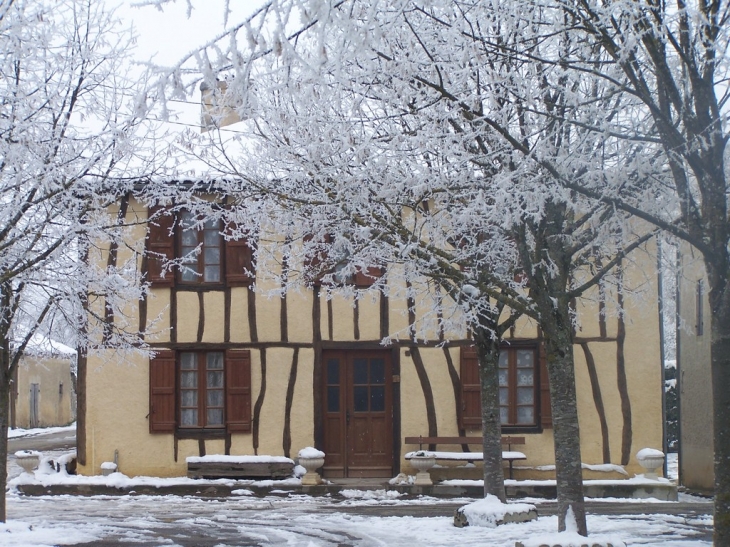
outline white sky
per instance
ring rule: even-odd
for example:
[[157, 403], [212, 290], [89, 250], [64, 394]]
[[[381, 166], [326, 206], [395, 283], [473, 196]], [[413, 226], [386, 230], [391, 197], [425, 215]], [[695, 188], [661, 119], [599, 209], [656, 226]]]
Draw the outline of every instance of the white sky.
[[[226, 28], [224, 22], [225, 0], [190, 0], [194, 9], [188, 17], [188, 0], [169, 0], [161, 10], [153, 6], [138, 6], [148, 0], [105, 0], [110, 7], [118, 6], [116, 14], [127, 25], [132, 26], [137, 37], [133, 55], [138, 62], [151, 62], [156, 65], [166, 67], [174, 66], [186, 55], [223, 33]], [[170, 115], [169, 129], [174, 132], [189, 128], [200, 128], [200, 95], [196, 86], [195, 93], [184, 101], [174, 101], [168, 104]], [[256, 11], [267, 0], [229, 0], [231, 12], [228, 17], [228, 27], [236, 25]], [[193, 160], [189, 167], [179, 167], [189, 175], [200, 174], [209, 170], [204, 164], [195, 168], [196, 164]]]
[[[155, 64], [172, 65], [184, 55], [224, 31], [224, 8], [225, 4], [223, 0], [192, 0], [193, 10], [188, 19], [187, 12], [187, 0], [175, 0], [165, 4], [162, 11], [152, 6], [133, 7], [134, 4], [139, 4], [142, 0], [123, 0], [118, 13], [120, 17], [128, 19], [134, 26], [138, 35], [136, 56], [140, 60], [149, 60], [153, 55]], [[229, 17], [229, 24], [235, 24], [264, 4], [265, 0], [230, 0], [231, 13]], [[110, 0], [112, 4], [116, 1]]]

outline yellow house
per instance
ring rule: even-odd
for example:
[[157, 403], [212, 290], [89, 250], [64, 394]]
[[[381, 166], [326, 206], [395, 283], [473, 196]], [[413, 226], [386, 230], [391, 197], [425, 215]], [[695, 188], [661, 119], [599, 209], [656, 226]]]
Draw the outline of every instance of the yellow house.
[[[125, 206], [128, 247], [98, 249], [91, 260], [123, 260], [136, 251], [138, 269], [148, 274], [152, 287], [148, 299], [128, 305], [127, 319], [138, 323], [156, 354], [152, 357], [101, 350], [80, 359], [79, 383], [84, 394], [79, 402], [78, 470], [85, 475], [99, 474], [101, 462], [112, 460], [117, 450], [119, 469], [127, 475], [185, 476], [186, 457], [217, 454], [295, 456], [302, 447], [313, 446], [325, 452], [324, 477], [391, 477], [401, 472], [414, 473], [403, 456], [418, 447], [404, 443], [407, 436], [480, 436], [478, 377], [474, 352], [466, 332], [434, 333], [427, 344], [402, 334], [434, 305], [424, 290], [422, 299], [392, 296], [370, 286], [375, 278], [389, 272], [369, 271], [346, 280], [363, 290], [356, 292], [315, 284], [313, 288], [270, 297], [275, 285], [256, 271], [251, 246], [276, 245], [277, 237], [261, 235], [258, 242], [226, 241], [224, 227], [215, 221], [193, 227], [184, 213], [162, 217], [145, 232], [148, 209], [132, 198]], [[575, 339], [576, 370], [583, 459], [586, 477], [623, 477], [642, 472], [634, 456], [642, 447], [662, 448], [662, 386], [656, 289], [645, 290], [642, 299], [634, 300], [607, 287], [576, 303], [580, 324]], [[518, 322], [503, 346], [501, 404], [504, 434], [523, 436], [526, 459], [515, 471], [516, 478], [551, 478], [554, 461], [548, 383], [542, 361], [538, 328], [527, 319]], [[654, 262], [641, 248], [625, 271], [626, 287], [647, 284], [647, 277], [636, 264]], [[155, 257], [182, 258], [198, 246], [200, 253], [185, 260], [186, 269], [165, 272]], [[618, 314], [611, 303], [624, 301], [625, 314]], [[140, 247], [146, 239], [152, 255], [146, 258]], [[446, 446], [439, 450], [462, 450], [461, 446]], [[303, 262], [291, 267], [301, 271], [308, 266]], [[381, 341], [390, 335], [391, 344], [385, 347]]]
[[76, 352], [72, 348], [36, 335], [26, 350], [16, 370], [12, 384], [10, 406], [10, 428], [31, 428], [69, 425], [75, 418], [75, 393], [72, 367], [76, 360]]

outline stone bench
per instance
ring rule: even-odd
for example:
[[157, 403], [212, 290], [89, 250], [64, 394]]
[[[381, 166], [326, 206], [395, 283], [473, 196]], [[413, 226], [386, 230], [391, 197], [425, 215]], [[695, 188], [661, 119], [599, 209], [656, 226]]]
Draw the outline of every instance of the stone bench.
[[[419, 444], [419, 452], [422, 448], [423, 444], [432, 445], [444, 444], [455, 445], [464, 445], [477, 444], [482, 445], [482, 437], [405, 437], [405, 444]], [[503, 461], [507, 461], [509, 465], [509, 478], [513, 480], [513, 461], [526, 460], [526, 455], [521, 452], [511, 450], [512, 445], [525, 445], [525, 437], [503, 436], [500, 444], [508, 446], [508, 450], [502, 452], [502, 457]], [[483, 460], [483, 452], [465, 452], [440, 451], [428, 450], [428, 453], [433, 455], [436, 460], [453, 461], [465, 461], [471, 463], [478, 461]], [[405, 455], [405, 459], [409, 460], [415, 456], [417, 452], [410, 452]]]
[[285, 479], [293, 476], [294, 461], [289, 458], [278, 456], [240, 456], [211, 455], [199, 457], [186, 457], [187, 469], [187, 477], [194, 478], [216, 479], [220, 478], [243, 479]]

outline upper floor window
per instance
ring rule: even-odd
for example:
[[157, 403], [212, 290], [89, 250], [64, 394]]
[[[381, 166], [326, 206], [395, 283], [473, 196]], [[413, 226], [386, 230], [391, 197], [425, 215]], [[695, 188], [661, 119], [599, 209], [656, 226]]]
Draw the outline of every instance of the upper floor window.
[[[548, 381], [546, 368], [540, 357], [539, 347], [536, 343], [522, 342], [514, 345], [504, 346], [500, 349], [499, 372], [499, 390], [500, 420], [504, 431], [551, 427], [551, 418]], [[475, 346], [461, 348], [462, 415], [461, 423], [464, 428], [477, 429], [481, 427], [481, 392], [477, 354]]]
[[368, 287], [374, 284], [378, 279], [384, 275], [384, 268], [373, 266], [369, 267], [364, 270], [358, 267], [347, 275], [350, 257], [349, 250], [335, 250], [333, 246], [334, 238], [331, 234], [325, 234], [321, 241], [316, 241], [310, 233], [304, 236], [304, 244], [309, 247], [305, 252], [304, 276], [315, 285], [321, 285], [326, 278], [331, 278], [332, 283], [338, 285], [354, 285], [360, 287]]
[[[231, 236], [236, 233], [236, 226], [230, 223], [225, 225], [218, 219], [202, 219], [186, 211], [174, 213], [161, 207], [151, 207], [149, 214], [147, 246], [147, 268], [148, 278], [153, 286], [172, 286], [176, 284], [183, 286], [203, 284], [225, 284], [229, 286], [248, 286], [253, 282], [255, 274], [254, 251], [256, 242], [249, 239], [237, 239]], [[178, 259], [177, 265], [172, 266], [174, 259]]]
[[223, 247], [223, 238], [221, 234], [221, 224], [218, 220], [206, 219], [200, 227], [193, 214], [189, 212], [181, 212], [180, 217], [180, 255], [182, 259], [182, 266], [179, 274], [181, 282], [188, 283], [220, 283], [222, 279]]

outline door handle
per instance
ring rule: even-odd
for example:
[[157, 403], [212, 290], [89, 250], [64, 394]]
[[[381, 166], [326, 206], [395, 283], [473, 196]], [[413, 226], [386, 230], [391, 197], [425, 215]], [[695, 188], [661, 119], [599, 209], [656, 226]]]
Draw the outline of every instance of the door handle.
[[348, 408], [346, 411], [346, 425], [350, 426], [349, 425], [350, 421], [350, 412]]

